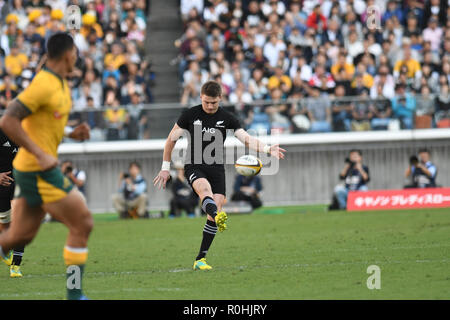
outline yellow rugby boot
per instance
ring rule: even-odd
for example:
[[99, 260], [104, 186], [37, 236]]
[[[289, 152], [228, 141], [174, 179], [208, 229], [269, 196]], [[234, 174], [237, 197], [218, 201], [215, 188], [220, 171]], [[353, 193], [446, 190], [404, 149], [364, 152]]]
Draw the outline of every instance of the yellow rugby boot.
[[14, 278], [17, 277], [21, 277], [23, 276], [20, 269], [20, 266], [12, 265], [11, 264], [10, 271], [10, 277]]
[[225, 222], [226, 222], [228, 218], [226, 213], [224, 211], [220, 211], [215, 217], [215, 221], [219, 232], [222, 232], [227, 229], [227, 226]]
[[211, 266], [206, 263], [206, 259], [205, 258], [201, 258], [203, 259], [197, 260], [195, 261], [193, 266], [193, 270], [211, 270], [212, 268]]
[[1, 260], [8, 266], [11, 266], [13, 258], [13, 252], [14, 251], [10, 250], [6, 259], [2, 257], [1, 256]]

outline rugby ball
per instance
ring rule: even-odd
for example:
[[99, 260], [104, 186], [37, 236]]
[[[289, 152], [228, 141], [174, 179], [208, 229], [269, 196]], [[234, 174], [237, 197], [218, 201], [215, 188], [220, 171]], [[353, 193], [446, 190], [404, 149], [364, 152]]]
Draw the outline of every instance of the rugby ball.
[[260, 160], [256, 157], [252, 155], [242, 155], [235, 163], [235, 167], [238, 174], [245, 176], [252, 176], [257, 175], [260, 171], [262, 167], [262, 164]]

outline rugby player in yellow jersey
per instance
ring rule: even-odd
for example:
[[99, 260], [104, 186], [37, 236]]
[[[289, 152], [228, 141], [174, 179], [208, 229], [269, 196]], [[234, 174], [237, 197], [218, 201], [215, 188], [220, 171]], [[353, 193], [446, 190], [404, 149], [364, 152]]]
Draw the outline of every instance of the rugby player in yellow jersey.
[[[68, 299], [86, 299], [82, 291], [81, 281], [85, 263], [87, 259], [87, 244], [89, 235], [93, 227], [93, 219], [81, 194], [62, 173], [58, 166], [57, 149], [63, 137], [71, 106], [71, 97], [66, 78], [73, 70], [77, 57], [77, 49], [71, 36], [65, 33], [57, 33], [49, 38], [47, 45], [47, 59], [45, 67], [39, 71], [29, 86], [10, 103], [0, 121], [0, 127], [11, 140], [21, 147], [13, 163], [13, 169], [16, 185], [15, 195], [16, 201], [12, 214], [12, 219], [9, 229], [0, 235], [0, 255], [4, 256], [11, 248], [31, 242], [38, 230], [46, 212], [66, 225], [69, 231], [63, 254], [67, 270], [67, 279], [66, 283]], [[74, 129], [68, 136], [81, 141], [89, 138], [89, 128], [85, 123]]]

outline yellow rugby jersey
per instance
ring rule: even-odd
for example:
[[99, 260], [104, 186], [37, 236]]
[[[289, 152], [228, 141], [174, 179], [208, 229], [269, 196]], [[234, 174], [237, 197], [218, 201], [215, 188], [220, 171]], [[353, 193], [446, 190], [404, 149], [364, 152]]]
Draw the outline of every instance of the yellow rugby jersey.
[[[68, 86], [67, 81], [47, 68], [43, 68], [34, 78], [28, 87], [16, 97], [21, 103], [30, 110], [31, 114], [22, 120], [22, 126], [24, 130], [28, 135], [41, 149], [47, 153], [57, 157], [57, 149], [64, 135], [64, 130], [72, 106], [70, 90]], [[18, 170], [27, 172], [32, 171], [40, 171], [41, 169], [35, 156], [21, 147], [13, 163], [14, 168]]]

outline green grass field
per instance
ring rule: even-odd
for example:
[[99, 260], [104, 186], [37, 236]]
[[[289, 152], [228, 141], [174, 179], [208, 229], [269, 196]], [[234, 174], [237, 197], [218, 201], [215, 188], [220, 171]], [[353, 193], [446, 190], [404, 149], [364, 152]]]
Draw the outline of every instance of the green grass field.
[[[92, 299], [450, 299], [450, 209], [368, 212], [326, 212], [323, 206], [264, 208], [250, 215], [231, 215], [228, 222], [229, 230], [217, 235], [208, 255], [208, 262], [215, 268], [208, 272], [192, 271], [192, 264], [199, 248], [205, 218], [188, 219], [184, 217], [177, 219], [119, 220], [113, 214], [95, 215], [95, 226], [89, 244], [89, 258], [83, 285], [86, 294]], [[11, 280], [6, 265], [0, 265], [0, 299], [65, 299], [65, 278], [62, 252], [67, 230], [61, 223], [45, 223], [34, 242], [26, 248], [22, 270], [25, 277]], [[378, 265], [381, 270], [381, 290], [369, 290], [366, 285], [369, 265]]]

